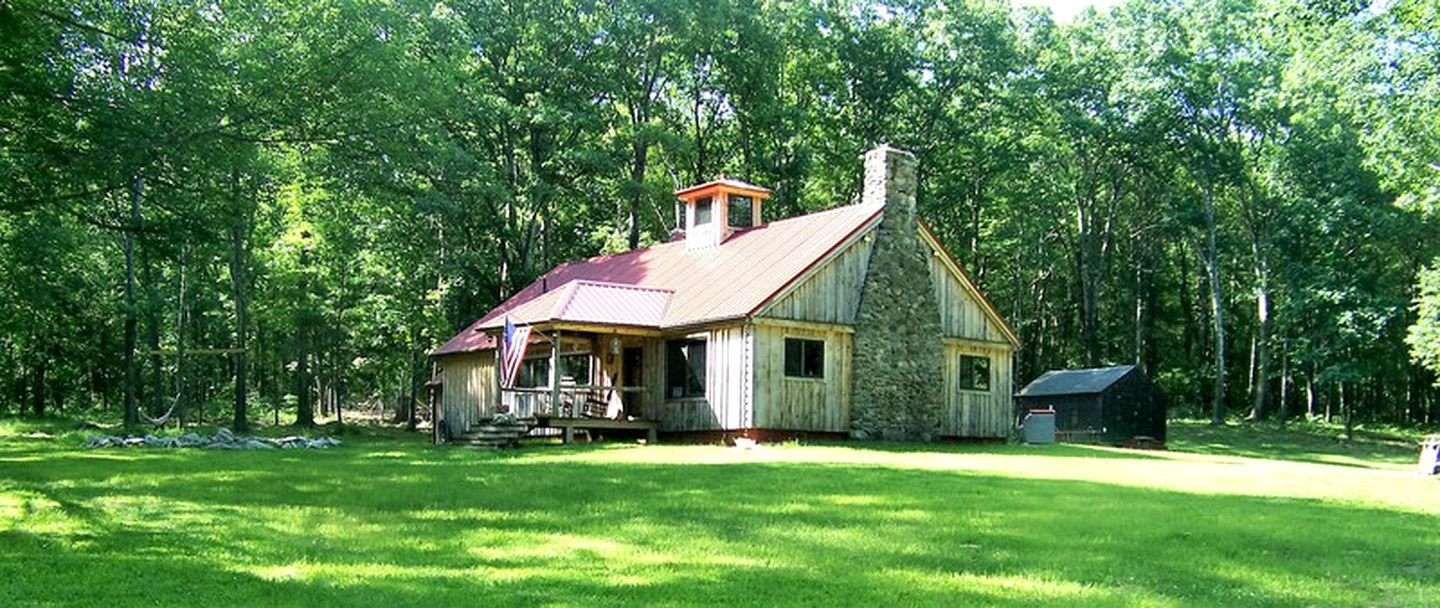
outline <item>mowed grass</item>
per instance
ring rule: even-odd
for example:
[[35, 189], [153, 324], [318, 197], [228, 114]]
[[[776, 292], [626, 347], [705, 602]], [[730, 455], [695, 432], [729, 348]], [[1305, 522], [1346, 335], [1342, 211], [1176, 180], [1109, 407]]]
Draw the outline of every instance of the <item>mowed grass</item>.
[[1440, 481], [1419, 479], [1397, 458], [1359, 466], [1254, 457], [1257, 447], [1241, 438], [1234, 457], [1220, 448], [1225, 432], [1177, 425], [1171, 453], [1071, 446], [782, 445], [746, 450], [713, 446], [542, 446], [498, 453], [426, 445], [423, 438], [369, 433], [325, 451], [83, 450], [81, 432], [29, 438], [35, 427], [0, 419], [0, 605], [710, 605], [1363, 605], [1402, 606], [1440, 605]]

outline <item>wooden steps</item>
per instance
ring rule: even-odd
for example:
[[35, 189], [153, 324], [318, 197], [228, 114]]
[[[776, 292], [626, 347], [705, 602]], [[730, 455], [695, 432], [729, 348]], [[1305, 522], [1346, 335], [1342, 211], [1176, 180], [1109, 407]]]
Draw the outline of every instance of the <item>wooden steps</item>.
[[485, 449], [495, 449], [517, 445], [520, 438], [528, 434], [531, 429], [530, 425], [518, 424], [480, 424], [472, 427], [460, 436], [459, 442], [473, 447]]

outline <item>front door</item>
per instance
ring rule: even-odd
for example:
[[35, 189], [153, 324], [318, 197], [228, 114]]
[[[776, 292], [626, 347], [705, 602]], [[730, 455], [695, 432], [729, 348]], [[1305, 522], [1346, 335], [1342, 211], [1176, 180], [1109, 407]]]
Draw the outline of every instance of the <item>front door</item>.
[[[638, 347], [628, 347], [622, 350], [622, 386], [627, 388], [634, 387], [639, 387], [643, 385], [643, 349]], [[643, 396], [643, 391], [625, 390], [622, 393], [623, 415], [639, 418], [641, 414], [641, 400]]]

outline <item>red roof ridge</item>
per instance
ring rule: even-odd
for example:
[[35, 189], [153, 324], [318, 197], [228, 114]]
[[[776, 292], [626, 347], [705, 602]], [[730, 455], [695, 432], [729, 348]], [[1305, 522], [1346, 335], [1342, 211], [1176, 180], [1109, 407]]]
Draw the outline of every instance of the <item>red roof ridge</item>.
[[[671, 240], [658, 242], [647, 246], [620, 252], [600, 254], [575, 260], [560, 262], [537, 278], [538, 279], [550, 276], [560, 270], [576, 265], [603, 261], [654, 250], [668, 245], [683, 246], [683, 242], [679, 240]], [[760, 230], [775, 225], [805, 219], [810, 219], [827, 214], [837, 213], [868, 205], [878, 208], [885, 206], [879, 203], [872, 203], [856, 202], [778, 219], [748, 228], [733, 231], [732, 236]]]
[[600, 287], [617, 288], [666, 293], [674, 293], [675, 290], [666, 288], [655, 287], [626, 283], [593, 280], [591, 279], [575, 279], [566, 283], [565, 285], [580, 284], [595, 286]]
[[557, 299], [550, 312], [550, 317], [555, 318], [560, 317], [574, 296], [579, 286], [579, 280], [572, 280], [562, 285], [561, 289], [565, 290], [565, 293]]

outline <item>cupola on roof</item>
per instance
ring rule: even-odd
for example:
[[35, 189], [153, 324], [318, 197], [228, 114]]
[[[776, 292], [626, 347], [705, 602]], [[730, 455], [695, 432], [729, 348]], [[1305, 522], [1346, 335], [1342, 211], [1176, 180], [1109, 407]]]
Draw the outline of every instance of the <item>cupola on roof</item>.
[[703, 249], [721, 244], [736, 230], [747, 229], [764, 224], [760, 204], [772, 194], [772, 190], [722, 175], [715, 180], [676, 191], [675, 196], [684, 203], [686, 208], [684, 223], [686, 250]]

